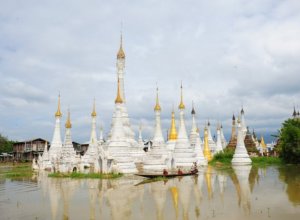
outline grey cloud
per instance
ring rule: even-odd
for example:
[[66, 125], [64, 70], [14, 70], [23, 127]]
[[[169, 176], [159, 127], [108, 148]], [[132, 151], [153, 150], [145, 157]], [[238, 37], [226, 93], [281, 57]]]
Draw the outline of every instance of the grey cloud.
[[[96, 98], [98, 117], [107, 132], [109, 131], [116, 92], [116, 55], [119, 45], [120, 24], [123, 20], [123, 44], [126, 55], [126, 65], [125, 84], [128, 110], [135, 132], [141, 120], [144, 125], [143, 137], [151, 137], [153, 131], [154, 119], [155, 88], [157, 82], [160, 89], [160, 98], [162, 109], [162, 121], [164, 132], [169, 128], [172, 106], [178, 107], [180, 91], [180, 81], [183, 81], [186, 110], [187, 127], [190, 127], [190, 112], [192, 99], [195, 103], [199, 123], [202, 130], [205, 120], [210, 119], [214, 128], [217, 121], [222, 121], [226, 135], [230, 133], [232, 113], [238, 114], [243, 103], [246, 113], [246, 120], [249, 125], [267, 133], [278, 129], [282, 120], [289, 116], [294, 103], [299, 105], [299, 79], [300, 35], [299, 31], [300, 19], [299, 13], [300, 5], [298, 1], [245, 1], [241, 0], [223, 1], [168, 1], [91, 1], [87, 2], [77, 1], [28, 1], [24, 2], [8, 1], [2, 4], [0, 10], [0, 71], [1, 75], [0, 102], [0, 131], [15, 139], [28, 138], [33, 136], [52, 137], [54, 118], [57, 102], [57, 93], [61, 92], [64, 121], [66, 109], [70, 106], [74, 124], [72, 132], [76, 141], [88, 141], [90, 129], [90, 114], [93, 98]], [[19, 115], [20, 119], [17, 127], [8, 122], [14, 119], [15, 115]], [[28, 124], [26, 133], [21, 133]]]

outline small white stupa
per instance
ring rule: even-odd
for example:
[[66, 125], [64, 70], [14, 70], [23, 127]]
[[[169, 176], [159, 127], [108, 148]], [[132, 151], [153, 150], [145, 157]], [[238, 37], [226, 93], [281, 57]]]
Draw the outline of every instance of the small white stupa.
[[225, 149], [227, 145], [228, 144], [224, 135], [222, 123], [220, 128], [221, 134], [221, 138], [222, 148]]
[[83, 157], [81, 159], [81, 170], [83, 171], [84, 168], [87, 167], [91, 168], [91, 171], [98, 171], [97, 167], [98, 167], [99, 164], [97, 160], [98, 160], [98, 154], [99, 156], [98, 147], [98, 143], [96, 131], [96, 118], [97, 116], [95, 104], [95, 100], [94, 100], [92, 113], [91, 114], [92, 122], [90, 138], [89, 145], [87, 150]]
[[196, 154], [190, 143], [188, 138], [187, 135], [185, 124], [184, 113], [185, 106], [183, 102], [182, 88], [182, 84], [181, 87], [181, 101], [178, 108], [179, 108], [180, 114], [180, 122], [178, 135], [175, 146], [174, 153], [173, 152], [172, 167], [175, 168], [191, 168], [193, 164], [193, 163], [197, 161], [196, 156]]
[[242, 108], [240, 114], [241, 119], [240, 122], [243, 135], [244, 140], [247, 133], [247, 128], [245, 120], [244, 110], [242, 106]]
[[167, 150], [162, 133], [161, 126], [161, 118], [160, 116], [161, 112], [161, 108], [159, 103], [158, 92], [158, 87], [157, 89], [156, 104], [154, 108], [155, 114], [155, 126], [154, 135], [152, 143], [152, 150], [148, 151], [148, 152], [144, 159], [143, 164], [143, 171], [146, 172], [158, 172], [162, 173], [164, 169], [166, 169], [171, 168], [170, 164], [171, 158], [171, 153]]
[[217, 128], [217, 141], [216, 146], [215, 153], [221, 152], [223, 151], [221, 139], [221, 129], [218, 123]]
[[239, 117], [238, 119], [238, 129], [237, 144], [233, 158], [231, 162], [232, 162], [232, 165], [250, 165], [252, 162], [250, 158], [244, 143], [244, 136], [240, 121]]
[[61, 157], [59, 161], [59, 172], [72, 172], [73, 170], [77, 170], [77, 164], [78, 164], [80, 159], [76, 155], [76, 153], [73, 146], [71, 134], [71, 130], [72, 126], [70, 116], [70, 112], [68, 109], [68, 115], [67, 120], [65, 126], [66, 129], [65, 134], [65, 138], [64, 143], [62, 147]]
[[196, 153], [197, 165], [207, 165], [207, 161], [203, 154], [202, 145], [200, 137], [199, 132], [196, 125], [196, 113], [193, 104], [191, 113], [192, 115], [192, 126], [190, 134], [190, 141], [191, 145], [194, 149], [195, 153]]
[[208, 141], [209, 147], [213, 155], [215, 153], [216, 149], [216, 144], [212, 137], [210, 125], [210, 123], [208, 120], [207, 127], [208, 137]]

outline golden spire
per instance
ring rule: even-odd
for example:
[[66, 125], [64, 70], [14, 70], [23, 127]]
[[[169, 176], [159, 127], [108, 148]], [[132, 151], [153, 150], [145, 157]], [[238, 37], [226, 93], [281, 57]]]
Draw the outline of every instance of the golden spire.
[[117, 59], [125, 59], [125, 54], [122, 47], [122, 34], [121, 32], [120, 41], [120, 47], [117, 55]]
[[117, 92], [117, 96], [115, 100], [115, 103], [119, 103], [119, 104], [123, 103], [123, 101], [120, 94], [120, 84], [119, 75], [118, 78], [118, 83]]
[[261, 147], [265, 149], [266, 147], [266, 145], [264, 141], [263, 135], [261, 135], [261, 139], [260, 143]]
[[159, 100], [158, 91], [158, 86], [157, 88], [156, 91], [157, 89], [156, 100], [156, 104], [154, 108], [154, 111], [161, 111], [161, 108], [159, 104]]
[[68, 115], [67, 120], [65, 126], [67, 128], [71, 128], [72, 126], [70, 118], [70, 111], [68, 108]]
[[175, 122], [175, 117], [174, 108], [172, 112], [171, 126], [169, 136], [169, 140], [176, 140], [177, 138], [177, 134]]
[[56, 114], [55, 112], [55, 117], [61, 117], [62, 115], [60, 108], [60, 95], [59, 93], [58, 100], [58, 106]]
[[185, 106], [183, 102], [183, 91], [182, 82], [181, 85], [181, 100], [178, 108], [182, 110], [185, 109]]
[[204, 134], [204, 155], [208, 162], [212, 160], [212, 156], [209, 148], [208, 139], [208, 131], [206, 126], [205, 125]]
[[97, 115], [95, 107], [95, 99], [94, 97], [93, 110], [91, 114], [92, 117], [96, 117]]

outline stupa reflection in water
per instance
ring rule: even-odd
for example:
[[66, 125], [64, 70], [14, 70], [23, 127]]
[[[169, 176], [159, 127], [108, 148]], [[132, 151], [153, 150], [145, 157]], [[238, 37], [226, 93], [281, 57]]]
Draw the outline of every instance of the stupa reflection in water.
[[[41, 172], [38, 175], [38, 182], [41, 188], [44, 200], [49, 200], [51, 207], [51, 213], [53, 219], [126, 219], [194, 219], [204, 217], [221, 217], [228, 205], [234, 205], [236, 210], [240, 210], [242, 216], [249, 216], [251, 212], [251, 196], [250, 177], [251, 166], [240, 166], [229, 172], [215, 170], [210, 167], [200, 169], [197, 176], [170, 179], [166, 181], [161, 181], [146, 183], [141, 182], [143, 179], [139, 177], [127, 176], [113, 180], [105, 180], [85, 179], [81, 180], [71, 179], [63, 179], [49, 178]], [[229, 195], [231, 203], [227, 204]], [[257, 179], [257, 175], [251, 178]], [[227, 188], [230, 189], [227, 196]]]

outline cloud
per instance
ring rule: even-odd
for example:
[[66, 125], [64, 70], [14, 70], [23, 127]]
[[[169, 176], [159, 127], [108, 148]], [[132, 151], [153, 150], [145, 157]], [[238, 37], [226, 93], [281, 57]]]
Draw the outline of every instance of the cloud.
[[14, 139], [25, 139], [40, 136], [51, 140], [54, 123], [53, 115], [56, 109], [58, 91], [62, 98], [62, 109], [65, 117], [66, 109], [70, 106], [73, 122], [73, 139], [82, 142], [89, 139], [90, 125], [90, 115], [93, 99], [96, 98], [98, 120], [103, 124], [105, 131], [109, 132], [116, 93], [116, 53], [119, 47], [120, 22], [123, 22], [123, 44], [126, 55], [125, 85], [128, 110], [135, 133], [141, 121], [144, 128], [143, 137], [153, 136], [155, 94], [156, 82], [160, 89], [160, 98], [162, 109], [162, 122], [164, 134], [169, 127], [172, 106], [177, 107], [180, 96], [180, 82], [183, 82], [187, 124], [188, 129], [191, 121], [190, 110], [194, 100], [201, 131], [205, 123], [210, 118], [213, 130], [218, 121], [222, 121], [226, 135], [230, 134], [232, 113], [238, 114], [243, 104], [246, 114], [246, 119], [248, 124], [264, 133], [271, 133], [277, 130], [284, 119], [290, 116], [293, 105], [299, 105], [300, 58], [300, 30], [299, 1], [260, 0], [250, 1], [237, 0], [223, 1], [135, 1], [88, 1], [53, 1], [47, 2], [25, 1], [27, 2], [9, 1], [2, 3], [0, 10], [0, 77], [0, 132]]

